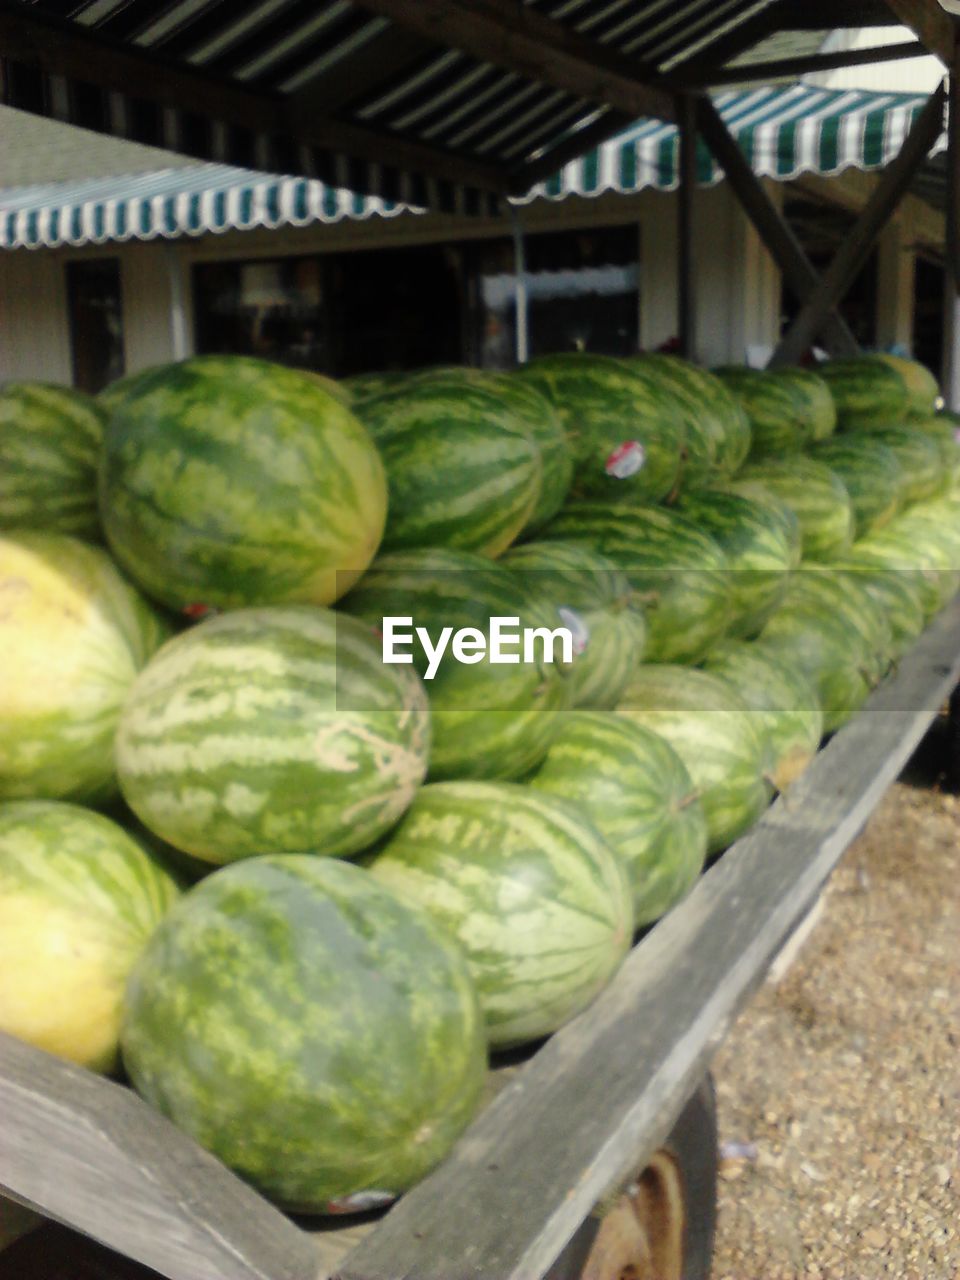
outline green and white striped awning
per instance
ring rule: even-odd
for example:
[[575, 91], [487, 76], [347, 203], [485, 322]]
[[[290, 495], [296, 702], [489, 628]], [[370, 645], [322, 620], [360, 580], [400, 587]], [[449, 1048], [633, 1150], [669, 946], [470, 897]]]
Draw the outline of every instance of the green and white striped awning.
[[[0, 191], [0, 249], [79, 246], [261, 229], [274, 229], [423, 212], [402, 184], [397, 201], [357, 195], [314, 179], [279, 177], [215, 163], [149, 173]], [[914, 118], [926, 102], [922, 95], [827, 89], [799, 84], [722, 93], [715, 102], [757, 174], [786, 181], [804, 173], [831, 175], [851, 167], [866, 170], [882, 168], [897, 154]], [[678, 183], [678, 139], [676, 126], [645, 119], [576, 161], [517, 201], [635, 193], [645, 188], [672, 190]], [[721, 180], [722, 174], [704, 147], [699, 148], [698, 179], [706, 185]]]

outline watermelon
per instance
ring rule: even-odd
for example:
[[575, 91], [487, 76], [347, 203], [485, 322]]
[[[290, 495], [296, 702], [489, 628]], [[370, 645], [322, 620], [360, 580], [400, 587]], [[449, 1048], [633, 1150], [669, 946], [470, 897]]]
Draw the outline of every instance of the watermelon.
[[0, 799], [73, 799], [96, 803], [115, 794], [113, 742], [122, 707], [134, 678], [168, 634], [165, 623], [122, 577], [104, 551], [65, 535], [23, 531], [16, 536], [0, 537], [0, 712]]
[[415, 385], [432, 380], [461, 380], [491, 392], [525, 427], [538, 449], [541, 463], [541, 484], [538, 498], [521, 534], [531, 534], [548, 521], [561, 508], [571, 487], [573, 476], [573, 458], [571, 446], [559, 414], [550, 400], [531, 383], [508, 374], [462, 366], [427, 370], [411, 376], [406, 385]]
[[809, 454], [812, 458], [827, 465], [843, 482], [849, 495], [854, 515], [854, 538], [858, 539], [887, 524], [899, 510], [905, 478], [897, 455], [873, 434], [846, 433], [815, 445]]
[[924, 594], [915, 571], [902, 571], [877, 565], [855, 545], [847, 556], [837, 562], [835, 567], [852, 576], [886, 618], [890, 631], [890, 651], [894, 662], [902, 657], [923, 631], [925, 623]]
[[476, 1111], [485, 1077], [485, 1050], [480, 1010], [463, 954], [424, 913], [413, 910], [358, 866], [308, 855], [282, 854], [256, 858], [218, 870], [187, 893], [154, 934], [129, 979], [121, 1037], [123, 1061], [132, 1082], [145, 1099], [252, 1185], [289, 1211], [338, 1214], [386, 1203], [427, 1173], [447, 1152]]
[[105, 414], [91, 397], [67, 388], [39, 382], [11, 382], [0, 387], [0, 531], [36, 529], [94, 539], [101, 535], [97, 506], [97, 466], [102, 440]]
[[894, 536], [915, 548], [915, 563], [932, 565], [937, 571], [938, 595], [938, 607], [942, 607], [960, 588], [960, 522], [957, 517], [957, 504], [946, 498], [917, 503], [901, 514], [891, 526]]
[[711, 486], [719, 492], [737, 494], [763, 507], [775, 522], [787, 544], [789, 551], [789, 566], [792, 570], [800, 564], [802, 555], [802, 537], [800, 523], [795, 512], [766, 485], [757, 480], [744, 479], [742, 474]]
[[711, 490], [706, 490], [682, 497], [678, 505], [680, 512], [710, 534], [720, 546], [728, 562], [728, 578], [732, 615], [728, 629], [731, 635], [745, 637], [755, 635], [776, 608], [786, 588], [787, 576], [792, 566], [792, 549], [782, 524], [769, 508], [742, 495]]
[[651, 661], [697, 662], [728, 626], [731, 611], [727, 560], [716, 540], [674, 510], [628, 504], [613, 506], [598, 501], [571, 504], [542, 532], [542, 538], [586, 545], [615, 563], [625, 574], [643, 604], [647, 618], [646, 658]]
[[384, 665], [379, 642], [362, 623], [318, 606], [297, 605], [236, 611], [206, 620], [166, 644], [132, 685], [116, 739], [117, 770], [125, 801], [144, 824], [160, 838], [191, 855], [218, 864], [266, 851], [350, 855], [370, 845], [403, 815], [425, 775], [429, 745], [429, 711], [423, 688], [409, 667]]
[[925, 618], [928, 620], [937, 613], [952, 593], [950, 557], [941, 549], [937, 549], [928, 536], [918, 538], [916, 530], [901, 531], [899, 516], [885, 528], [857, 542], [850, 553], [857, 564], [892, 573], [909, 582], [911, 587], [919, 593]]
[[892, 631], [885, 613], [859, 585], [841, 572], [827, 565], [808, 565], [792, 577], [784, 601], [785, 608], [810, 607], [844, 617], [860, 636], [865, 657], [863, 670], [872, 687], [888, 673], [893, 661]]
[[[536, 645], [532, 661], [525, 661], [522, 649], [508, 656], [522, 659], [515, 663], [493, 663], [489, 654], [467, 666], [448, 652], [431, 676], [424, 646], [417, 641], [405, 650], [424, 679], [430, 702], [433, 736], [429, 767], [431, 778], [520, 778], [545, 755], [556, 727], [556, 713], [567, 706], [570, 699], [569, 672], [558, 645], [552, 662], [544, 662], [544, 646]], [[517, 578], [502, 566], [470, 553], [434, 549], [384, 554], [345, 601], [342, 607], [382, 631], [387, 617], [411, 618], [406, 631], [423, 626], [436, 644], [443, 629], [474, 628], [488, 646], [493, 618], [518, 619], [510, 630], [541, 627], [551, 630], [569, 627], [562, 613], [525, 592]]]
[[684, 444], [679, 484], [684, 488], [694, 488], [705, 482], [715, 473], [730, 474], [741, 466], [749, 448], [749, 426], [739, 404], [714, 374], [676, 356], [657, 354], [645, 354], [630, 359], [629, 364], [663, 387], [665, 393], [676, 400], [678, 419], [683, 421]]
[[812, 369], [793, 367], [783, 367], [770, 372], [783, 384], [791, 388], [796, 398], [796, 403], [802, 425], [802, 434], [807, 443], [821, 441], [833, 435], [837, 425], [837, 415], [836, 406], [828, 384], [820, 374]]
[[770, 773], [771, 780], [778, 790], [783, 790], [799, 777], [813, 759], [823, 735], [823, 715], [816, 689], [802, 670], [784, 663], [780, 654], [762, 642], [727, 641], [715, 647], [704, 665], [705, 670], [728, 681], [753, 714], [761, 732], [771, 744], [774, 760]]
[[850, 611], [837, 609], [835, 599], [826, 602], [803, 585], [808, 569], [796, 574], [783, 604], [761, 633], [765, 646], [780, 656], [785, 666], [802, 671], [816, 688], [824, 718], [824, 732], [833, 732], [848, 720], [867, 698], [877, 674], [877, 661], [866, 640], [863, 629], [851, 618]]
[[775, 763], [772, 744], [754, 714], [728, 681], [703, 671], [674, 665], [644, 665], [634, 674], [617, 712], [663, 736], [684, 762], [700, 797], [708, 828], [708, 853], [718, 853], [745, 832], [764, 811], [774, 793], [769, 774]]
[[929, 416], [933, 414], [940, 399], [940, 388], [936, 379], [930, 370], [918, 361], [888, 353], [881, 353], [873, 357], [890, 367], [900, 376], [906, 387], [908, 397], [907, 410], [909, 418]]
[[360, 402], [358, 412], [379, 447], [385, 463], [389, 485], [389, 514], [382, 549], [397, 550], [434, 546], [474, 552], [495, 558], [514, 541], [534, 514], [542, 493], [542, 453], [524, 418], [491, 387], [456, 374], [415, 377]]
[[849, 493], [839, 476], [823, 463], [804, 455], [780, 460], [769, 459], [745, 468], [741, 475], [744, 480], [760, 482], [792, 509], [800, 524], [803, 559], [825, 561], [845, 552], [852, 545], [854, 530], [854, 515]]
[[870, 431], [870, 438], [888, 447], [894, 455], [900, 467], [901, 475], [900, 502], [904, 506], [940, 495], [950, 486], [951, 474], [943, 465], [941, 446], [933, 436], [912, 426], [890, 426]]
[[940, 453], [941, 465], [946, 475], [946, 481], [941, 481], [941, 489], [946, 487], [954, 488], [960, 480], [960, 433], [956, 423], [947, 414], [939, 414], [931, 416], [912, 417], [907, 425], [914, 430], [920, 431], [936, 443]]
[[571, 707], [614, 708], [629, 677], [642, 658], [646, 640], [645, 618], [625, 574], [606, 558], [582, 544], [555, 542], [531, 542], [509, 550], [500, 563], [518, 578], [526, 595], [539, 596], [555, 617], [568, 617], [576, 630], [581, 649], [575, 656], [569, 677]]
[[122, 1000], [126, 978], [150, 937], [179, 894], [173, 876], [115, 823], [90, 810], [57, 801], [15, 801], [0, 804], [0, 1029], [46, 1051], [96, 1071], [109, 1072], [117, 1066]]
[[401, 825], [370, 864], [371, 875], [384, 886], [423, 909], [463, 945], [478, 992], [490, 1047], [508, 1048], [552, 1033], [593, 1000], [614, 974], [629, 949], [633, 930], [631, 892], [623, 864], [592, 824], [570, 804], [515, 783], [453, 782], [425, 786]]
[[582, 811], [623, 861], [632, 889], [635, 925], [640, 926], [655, 922], [686, 894], [702, 870], [707, 844], [707, 828], [703, 809], [686, 767], [664, 737], [620, 715], [603, 711], [578, 711], [567, 714], [543, 764], [528, 782], [537, 791], [568, 800]]
[[909, 396], [906, 384], [898, 371], [885, 361], [869, 355], [828, 361], [817, 366], [817, 372], [828, 384], [836, 406], [838, 430], [868, 430], [903, 421], [909, 409]]
[[750, 460], [777, 457], [799, 451], [806, 442], [808, 428], [806, 403], [791, 382], [778, 376], [776, 372], [737, 366], [725, 366], [714, 371], [739, 399], [749, 421], [751, 434]]
[[110, 383], [93, 398], [102, 415], [109, 417], [126, 397], [151, 381], [157, 373], [162, 371], [166, 366], [162, 364], [147, 367], [126, 375]]
[[100, 476], [100, 508], [107, 539], [119, 563], [149, 595], [177, 610], [294, 602], [329, 603], [347, 590], [373, 558], [385, 524], [386, 485], [380, 458], [364, 428], [340, 401], [299, 372], [247, 357], [205, 356], [154, 369], [120, 399], [108, 420]]
[[627, 494], [639, 501], [658, 501], [671, 493], [679, 478], [684, 437], [682, 409], [675, 395], [633, 363], [607, 356], [578, 353], [567, 353], [539, 358], [522, 367], [515, 376], [531, 383], [549, 397], [556, 408], [570, 438], [575, 467], [574, 496], [619, 498]]

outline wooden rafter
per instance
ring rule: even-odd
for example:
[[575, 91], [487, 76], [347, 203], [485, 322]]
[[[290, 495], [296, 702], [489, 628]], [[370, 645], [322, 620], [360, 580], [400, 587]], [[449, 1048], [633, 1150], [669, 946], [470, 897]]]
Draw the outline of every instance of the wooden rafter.
[[941, 134], [946, 98], [945, 88], [941, 86], [931, 97], [912, 127], [897, 157], [883, 172], [871, 196], [827, 269], [778, 346], [771, 361], [772, 365], [794, 364], [798, 361], [816, 336], [826, 316], [841, 299], [868, 255], [879, 233], [906, 192], [912, 178]]
[[299, 89], [292, 97], [300, 113], [331, 114], [398, 74], [403, 74], [430, 50], [431, 44], [413, 32], [396, 29], [391, 25]]
[[[871, 26], [876, 27], [893, 25], [885, 0], [837, 0], [790, 0], [777, 6], [772, 26], [781, 31], [791, 30], [826, 31], [841, 28], [855, 29]], [[922, 5], [926, 0], [917, 0]]]
[[[775, 206], [712, 102], [707, 98], [700, 98], [697, 105], [698, 126], [707, 146], [724, 171], [736, 196], [783, 274], [785, 282], [802, 303], [812, 295], [819, 277], [792, 230]], [[821, 326], [824, 344], [835, 355], [852, 355], [860, 349], [846, 324], [836, 312], [830, 312], [824, 318]]]
[[919, 41], [907, 41], [873, 48], [842, 51], [736, 65], [703, 75], [695, 82], [715, 87], [724, 85], [754, 82], [766, 82], [783, 78], [793, 78], [829, 70], [854, 66], [867, 65], [919, 57], [927, 54], [927, 48]]
[[650, 116], [666, 120], [674, 119], [674, 100], [668, 89], [653, 83], [655, 72], [638, 61], [582, 35], [514, 0], [388, 0], [359, 0], [363, 8], [390, 18], [394, 23], [449, 47], [458, 48], [479, 59], [594, 102], [606, 104], [634, 118]]
[[913, 30], [929, 52], [937, 55], [949, 66], [952, 60], [954, 46], [953, 21], [935, 0], [886, 0], [890, 10], [897, 21]]

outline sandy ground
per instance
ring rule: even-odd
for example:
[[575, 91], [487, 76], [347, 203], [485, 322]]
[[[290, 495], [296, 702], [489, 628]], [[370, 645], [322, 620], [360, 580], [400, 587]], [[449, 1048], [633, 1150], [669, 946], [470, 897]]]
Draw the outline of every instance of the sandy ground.
[[719, 1221], [713, 1280], [960, 1280], [960, 797], [900, 783], [889, 793], [858, 841], [851, 847], [831, 881], [822, 918], [780, 986], [767, 985], [749, 1006], [715, 1061], [722, 1149]]

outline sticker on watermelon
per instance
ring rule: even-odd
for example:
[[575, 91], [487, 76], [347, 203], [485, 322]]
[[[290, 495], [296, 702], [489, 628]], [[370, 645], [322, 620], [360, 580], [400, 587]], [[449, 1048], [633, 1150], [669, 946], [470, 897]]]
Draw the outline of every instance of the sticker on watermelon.
[[325, 1207], [327, 1214], [346, 1214], [363, 1212], [382, 1207], [391, 1203], [396, 1199], [396, 1195], [390, 1192], [375, 1190], [357, 1192], [328, 1202]]
[[622, 443], [610, 453], [605, 462], [605, 470], [607, 475], [617, 479], [626, 479], [636, 474], [644, 465], [646, 458], [645, 451], [641, 443], [635, 440], [630, 440]]
[[558, 615], [566, 628], [571, 632], [573, 651], [576, 656], [583, 653], [587, 647], [590, 637], [589, 627], [581, 615], [575, 610], [567, 606], [558, 606], [557, 611]]

